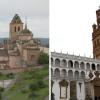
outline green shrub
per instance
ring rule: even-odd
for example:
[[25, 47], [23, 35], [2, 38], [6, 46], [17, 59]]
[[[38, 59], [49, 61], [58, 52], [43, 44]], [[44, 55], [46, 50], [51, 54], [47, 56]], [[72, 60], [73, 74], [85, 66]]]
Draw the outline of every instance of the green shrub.
[[4, 73], [0, 72], [0, 76], [3, 76], [3, 74]]
[[12, 73], [10, 73], [6, 75], [8, 78], [14, 78], [14, 74]]
[[0, 87], [0, 92], [3, 92], [4, 90], [4, 88], [2, 87]]
[[2, 93], [0, 91], [0, 100], [2, 100]]
[[20, 91], [23, 93], [27, 93], [28, 91], [29, 90], [25, 88]]
[[41, 52], [39, 57], [38, 62], [40, 64], [48, 64], [49, 62], [49, 58], [48, 54]]
[[38, 96], [35, 92], [31, 92], [29, 95], [29, 98], [37, 97]]
[[38, 83], [39, 88], [43, 88], [47, 86], [45, 84], [44, 81], [40, 80], [39, 80]]
[[30, 84], [29, 87], [30, 90], [33, 91], [38, 89], [39, 88], [37, 83], [33, 83], [35, 84]]

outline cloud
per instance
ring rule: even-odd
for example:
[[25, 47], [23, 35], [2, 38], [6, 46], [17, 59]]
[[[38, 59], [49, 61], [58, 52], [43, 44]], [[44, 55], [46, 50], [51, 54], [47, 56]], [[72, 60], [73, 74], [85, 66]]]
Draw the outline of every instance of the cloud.
[[[27, 17], [28, 21], [28, 28], [34, 33], [38, 33], [38, 38], [39, 36], [42, 37], [48, 37], [49, 29], [48, 30], [49, 22], [49, 0], [4, 0], [0, 1], [0, 27], [1, 25], [0, 32], [0, 37], [1, 35], [2, 34], [2, 36], [6, 36], [4, 35], [9, 33], [9, 24], [15, 13], [18, 13], [22, 20], [25, 21], [25, 17]], [[5, 33], [6, 34], [3, 34], [1, 33]], [[36, 37], [36, 34], [35, 35]]]

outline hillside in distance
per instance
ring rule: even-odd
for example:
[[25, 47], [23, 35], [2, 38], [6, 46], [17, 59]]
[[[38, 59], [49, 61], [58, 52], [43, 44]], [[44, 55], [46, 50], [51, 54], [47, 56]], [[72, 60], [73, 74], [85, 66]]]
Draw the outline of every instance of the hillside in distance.
[[[33, 38], [36, 39], [40, 40], [41, 45], [45, 47], [49, 47], [49, 38]], [[8, 40], [8, 38], [0, 38], [0, 43], [3, 43], [4, 40]]]

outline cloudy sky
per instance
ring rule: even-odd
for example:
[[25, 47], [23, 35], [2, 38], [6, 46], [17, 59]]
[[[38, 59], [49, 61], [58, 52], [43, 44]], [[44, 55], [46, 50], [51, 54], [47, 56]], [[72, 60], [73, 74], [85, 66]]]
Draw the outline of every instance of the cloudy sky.
[[95, 13], [98, 8], [99, 8], [100, 4], [100, 0], [51, 0], [50, 5], [50, 24], [50, 50], [52, 51], [61, 52], [66, 53], [68, 52], [70, 54], [85, 56], [89, 57], [91, 56], [92, 58], [92, 26], [95, 22], [96, 24], [96, 15]]
[[19, 15], [21, 18], [23, 22], [25, 22], [25, 18], [27, 18], [27, 21], [28, 27], [33, 33], [35, 37], [48, 37], [49, 30], [48, 26], [49, 28], [49, 0], [0, 0], [0, 37], [8, 37], [9, 35], [9, 24], [11, 20], [16, 13], [19, 14]]

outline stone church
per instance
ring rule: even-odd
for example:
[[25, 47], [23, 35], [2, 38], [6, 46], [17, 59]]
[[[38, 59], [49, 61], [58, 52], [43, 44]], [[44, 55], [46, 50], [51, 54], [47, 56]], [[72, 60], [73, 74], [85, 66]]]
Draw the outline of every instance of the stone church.
[[91, 58], [79, 56], [72, 55], [60, 53], [55, 52], [51, 52], [51, 92], [52, 90], [51, 96], [51, 100], [100, 100], [100, 10], [99, 8], [96, 12], [97, 22], [97, 24], [93, 24], [93, 31], [92, 35], [93, 47], [93, 58]]
[[38, 57], [40, 53], [40, 47], [39, 49], [40, 43], [40, 41], [36, 39], [33, 38], [33, 33], [28, 29], [27, 24], [26, 22], [24, 26], [24, 24], [18, 14], [15, 14], [15, 15], [11, 21], [9, 25], [9, 38], [8, 40], [4, 40], [4, 42], [0, 44], [0, 69], [12, 68], [25, 67], [29, 65], [36, 65], [37, 63]]

